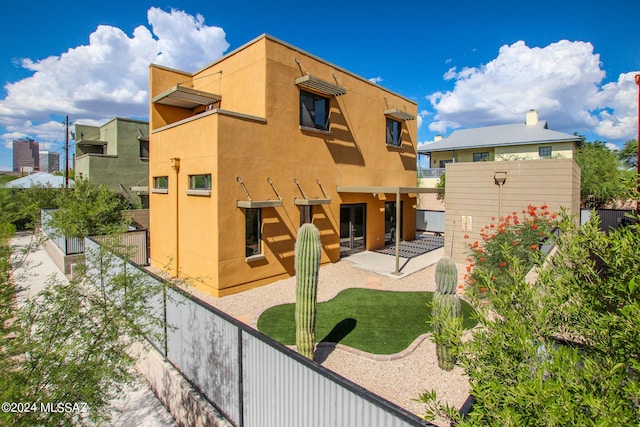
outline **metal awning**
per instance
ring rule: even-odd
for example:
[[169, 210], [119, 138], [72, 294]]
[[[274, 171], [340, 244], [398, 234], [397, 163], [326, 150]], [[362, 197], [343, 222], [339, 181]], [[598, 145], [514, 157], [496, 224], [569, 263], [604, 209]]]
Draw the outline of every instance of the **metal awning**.
[[222, 97], [212, 93], [201, 91], [193, 88], [189, 88], [178, 85], [176, 85], [171, 88], [152, 98], [152, 103], [155, 103], [191, 109], [201, 105], [208, 105], [220, 101]]
[[275, 207], [279, 207], [283, 206], [282, 200], [237, 200], [237, 208], [260, 208]]
[[295, 198], [294, 200], [294, 204], [296, 205], [305, 206], [309, 206], [327, 204], [331, 204], [331, 199], [329, 198], [319, 198], [315, 199], [301, 198]]
[[300, 87], [322, 94], [329, 96], [337, 96], [342, 95], [347, 93], [346, 88], [341, 87], [317, 78], [310, 75], [306, 75], [296, 79], [295, 84]]
[[404, 111], [397, 109], [388, 109], [384, 111], [385, 115], [398, 120], [404, 121], [415, 120], [416, 116], [413, 115]]

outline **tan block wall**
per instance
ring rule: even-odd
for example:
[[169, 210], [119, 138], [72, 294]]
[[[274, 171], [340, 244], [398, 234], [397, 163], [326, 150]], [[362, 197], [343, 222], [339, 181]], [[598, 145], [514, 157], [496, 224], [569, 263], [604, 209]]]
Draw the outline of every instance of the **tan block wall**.
[[[481, 240], [478, 230], [491, 222], [492, 217], [499, 218], [500, 212], [499, 199], [499, 186], [494, 183], [494, 172], [507, 171], [506, 181], [502, 189], [502, 215], [506, 216], [514, 212], [521, 216], [521, 211], [530, 204], [538, 206], [547, 204], [550, 212], [559, 212], [563, 207], [579, 221], [580, 205], [580, 169], [572, 159], [551, 159], [549, 160], [533, 160], [498, 162], [459, 163], [447, 165], [446, 185], [445, 254], [450, 255], [458, 262], [465, 263], [468, 253], [466, 244]], [[471, 230], [466, 233], [463, 229], [463, 216], [471, 217]], [[464, 239], [465, 233], [470, 238]]]

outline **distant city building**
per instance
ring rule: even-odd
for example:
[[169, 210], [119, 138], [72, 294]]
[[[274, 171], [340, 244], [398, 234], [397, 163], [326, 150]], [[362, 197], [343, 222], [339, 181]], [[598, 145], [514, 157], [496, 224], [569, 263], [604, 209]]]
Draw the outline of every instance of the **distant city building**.
[[60, 154], [55, 152], [44, 151], [40, 151], [39, 158], [40, 171], [45, 172], [52, 173], [60, 171]]
[[30, 139], [19, 139], [13, 141], [13, 171], [18, 172], [31, 172], [38, 171], [40, 163], [39, 151], [39, 147], [38, 143]]

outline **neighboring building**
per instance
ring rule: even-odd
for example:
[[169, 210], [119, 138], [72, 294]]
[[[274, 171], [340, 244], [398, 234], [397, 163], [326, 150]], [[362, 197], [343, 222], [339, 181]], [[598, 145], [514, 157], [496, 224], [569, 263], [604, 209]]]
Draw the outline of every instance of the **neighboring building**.
[[334, 262], [355, 251], [383, 248], [398, 228], [403, 239], [415, 239], [416, 176], [417, 103], [265, 34], [193, 74], [156, 65], [150, 67], [151, 106], [150, 111], [150, 233], [152, 265], [187, 280], [198, 289], [219, 296], [242, 291], [294, 275], [294, 245], [300, 224], [312, 221], [320, 230], [322, 243], [322, 263]]
[[29, 139], [19, 139], [13, 141], [13, 171], [18, 172], [32, 173], [33, 172], [39, 171], [40, 158], [39, 157], [39, 144], [33, 140]]
[[55, 152], [44, 151], [40, 151], [39, 157], [40, 171], [49, 173], [58, 172], [60, 169], [60, 154]]
[[[439, 138], [434, 142], [421, 147], [418, 151], [419, 156], [427, 156], [426, 161], [420, 159], [419, 165], [429, 164], [428, 168], [420, 168], [418, 175], [418, 186], [432, 189], [445, 171], [445, 166], [450, 163], [490, 161], [502, 161], [567, 158], [573, 158], [577, 149], [582, 143], [581, 137], [548, 129], [547, 122], [539, 119], [537, 110], [529, 110], [526, 114], [524, 123], [491, 126], [453, 131], [448, 138]], [[435, 200], [434, 195], [422, 195], [419, 206], [426, 209], [442, 206], [441, 202]]]
[[135, 203], [139, 203], [144, 208], [148, 208], [148, 189], [149, 153], [148, 122], [118, 117], [100, 126], [94, 126], [75, 124], [75, 141], [76, 145], [75, 160], [75, 179], [88, 179], [97, 184], [105, 184]]

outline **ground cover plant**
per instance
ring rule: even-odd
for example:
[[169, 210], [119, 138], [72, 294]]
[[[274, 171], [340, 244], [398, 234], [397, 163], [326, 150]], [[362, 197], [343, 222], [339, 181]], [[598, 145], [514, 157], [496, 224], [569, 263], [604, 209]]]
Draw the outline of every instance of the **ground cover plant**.
[[[355, 288], [351, 288], [343, 291], [329, 301], [317, 303], [316, 336], [319, 342], [339, 343], [371, 353], [380, 354], [393, 354], [404, 350], [420, 335], [430, 332], [430, 311], [426, 307], [432, 300], [433, 292], [400, 292]], [[285, 304], [270, 308], [261, 315], [258, 321], [258, 330], [286, 345], [295, 345], [294, 304]], [[468, 303], [462, 302], [462, 310], [465, 328], [471, 328], [476, 324], [471, 315], [472, 310]]]
[[[574, 219], [562, 213], [557, 219], [530, 205], [523, 218], [505, 225], [502, 233], [494, 227], [485, 228], [486, 239], [480, 244], [471, 243], [471, 263], [469, 297], [479, 316], [481, 326], [473, 330], [472, 339], [460, 344], [458, 361], [468, 376], [475, 402], [468, 414], [460, 415], [458, 410], [440, 402], [433, 391], [425, 393], [418, 399], [426, 403], [425, 419], [443, 415], [459, 426], [499, 425], [504, 426], [561, 426], [640, 425], [640, 285], [640, 231], [637, 225], [631, 225], [606, 233], [599, 230], [595, 213], [589, 223], [579, 227]], [[535, 232], [557, 226], [559, 233], [554, 238], [556, 247], [551, 256], [541, 257], [536, 240], [523, 240], [523, 234], [536, 239]], [[537, 276], [525, 278], [532, 265], [537, 267]]]

